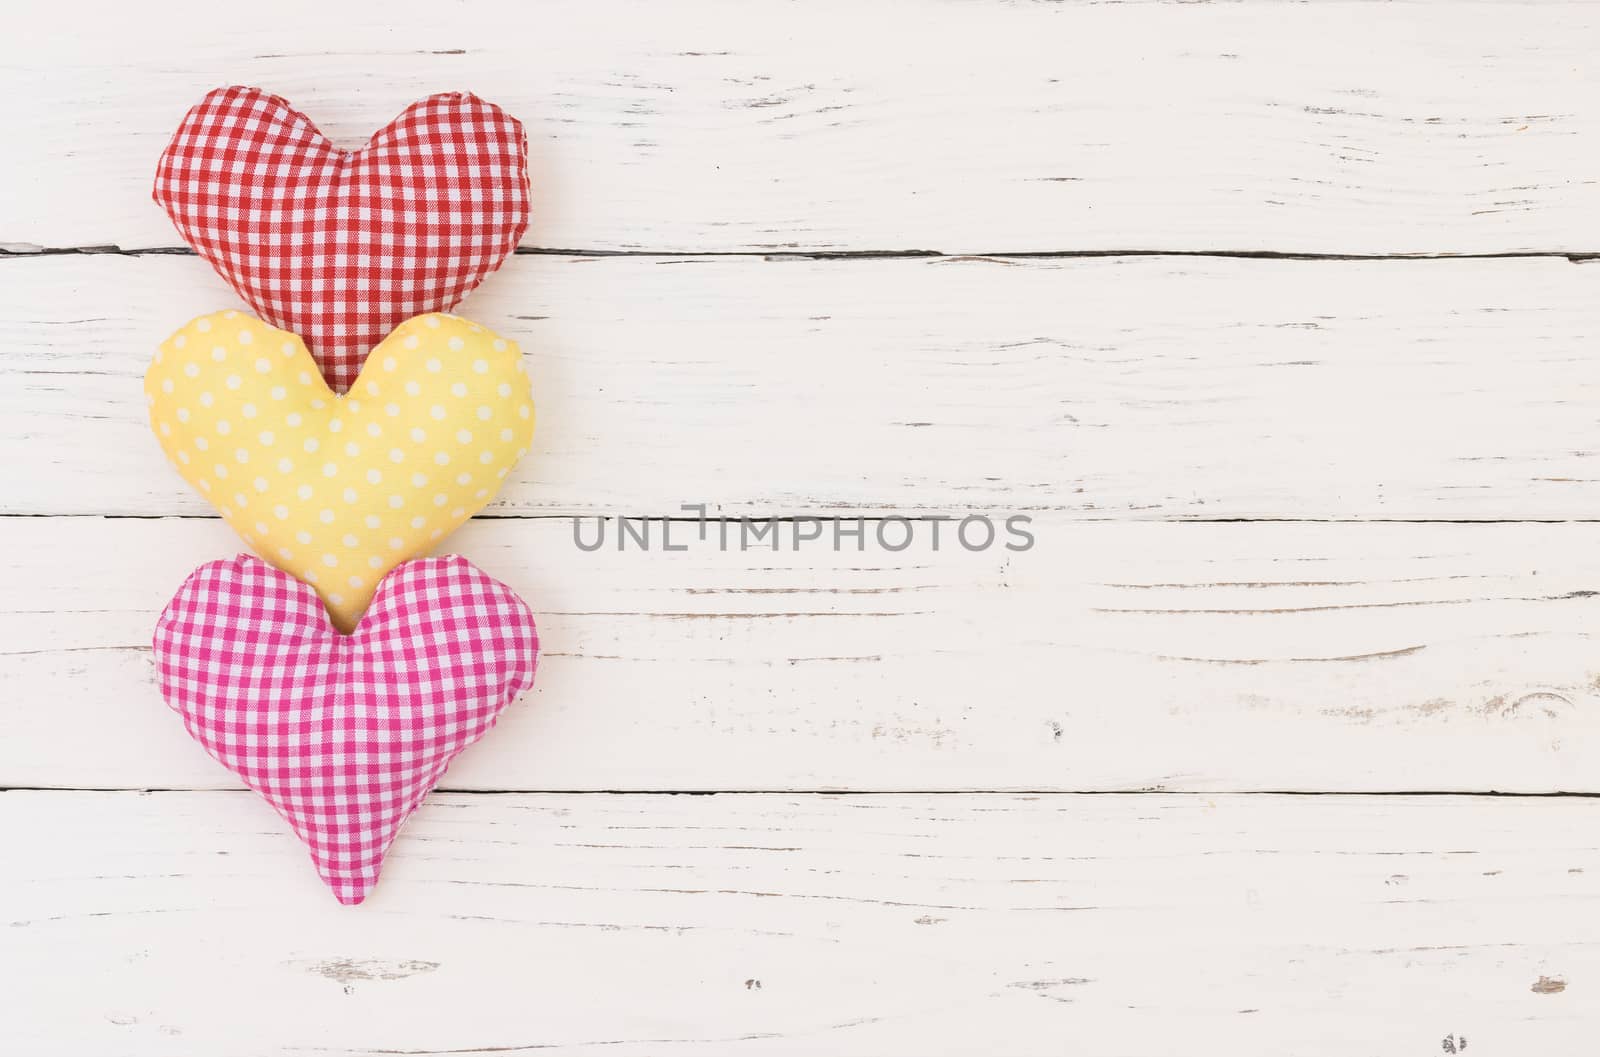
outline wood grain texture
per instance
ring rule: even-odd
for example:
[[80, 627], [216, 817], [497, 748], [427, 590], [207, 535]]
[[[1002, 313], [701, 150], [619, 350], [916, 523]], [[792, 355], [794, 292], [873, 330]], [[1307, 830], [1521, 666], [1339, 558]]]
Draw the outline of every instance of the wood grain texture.
[[[490, 790], [696, 789], [1417, 790], [1600, 791], [1600, 671], [1593, 628], [1600, 605], [1600, 525], [1036, 523], [1033, 550], [966, 552], [946, 535], [936, 553], [926, 530], [907, 551], [832, 551], [827, 544], [725, 552], [680, 523], [673, 552], [629, 550], [578, 551], [564, 519], [473, 521], [449, 545], [530, 600], [544, 646], [536, 688], [448, 773], [447, 788]], [[194, 565], [238, 550], [236, 537], [212, 519], [1, 519], [0, 680], [16, 705], [0, 710], [0, 786], [232, 788], [234, 780], [190, 741], [153, 686], [148, 643], [156, 615]], [[74, 720], [63, 726], [63, 687]]]
[[[492, 512], [674, 515], [687, 502], [730, 514], [1059, 511], [1081, 518], [1600, 518], [1594, 407], [1600, 396], [1600, 359], [1591, 347], [1600, 319], [1600, 266], [1553, 261], [1309, 262], [1198, 259], [770, 261], [705, 257], [662, 260], [518, 257], [463, 306], [463, 313], [520, 341], [527, 355], [540, 414], [534, 444]], [[0, 261], [0, 326], [11, 342], [0, 364], [0, 447], [27, 454], [0, 467], [0, 510], [12, 513], [157, 514], [210, 512], [165, 462], [148, 428], [140, 378], [156, 345], [193, 316], [238, 303], [203, 262], [192, 258], [54, 257]]]
[[8, 1043], [31, 1057], [59, 1055], [564, 1054], [578, 1055], [893, 1054], [1227, 1053], [1236, 1057], [1439, 1053], [1465, 1039], [1471, 1052], [1577, 1057], [1592, 1051], [1592, 981], [1600, 975], [1599, 804], [1475, 798], [1084, 797], [432, 796], [403, 832], [373, 898], [354, 912], [333, 903], [270, 808], [245, 793], [109, 794], [0, 793], [0, 840], [23, 852], [8, 863], [0, 958]]
[[183, 112], [219, 83], [256, 83], [290, 98], [338, 142], [354, 146], [425, 91], [470, 88], [518, 113], [530, 131], [537, 210], [528, 245], [590, 249], [713, 251], [934, 249], [955, 252], [1145, 249], [1406, 253], [1600, 250], [1600, 196], [1592, 146], [1600, 131], [1600, 18], [1587, 3], [1062, 4], [899, 2], [865, 5], [833, 0], [796, 7], [714, 0], [668, 6], [592, 0], [463, 8], [423, 0], [341, 3], [337, 19], [312, 0], [284, 0], [267, 20], [248, 7], [215, 5], [193, 18], [155, 4], [40, 5], [0, 47], [0, 92], [27, 103], [0, 110], [0, 138], [14, 153], [0, 172], [0, 244], [173, 246], [176, 235], [148, 195], [154, 162]]
[[[96, 2], [16, 12], [0, 48], [0, 334], [0, 1053], [44, 1057], [419, 1055], [1103, 1055], [1591, 1057], [1600, 953], [1597, 798], [1228, 794], [1226, 790], [1600, 792], [1600, 491], [1595, 467], [1600, 264], [1568, 261], [1600, 253], [1600, 7], [1580, 2], [1119, 4], [558, 0], [533, 4], [281, 0], [271, 10]], [[402, 834], [374, 898], [354, 912], [333, 903], [280, 819], [191, 743], [153, 686], [148, 641], [156, 614], [192, 567], [240, 545], [164, 463], [145, 423], [138, 380], [156, 343], [190, 317], [238, 303], [202, 261], [168, 254], [46, 255], [40, 247], [173, 247], [178, 238], [147, 194], [155, 160], [181, 115], [208, 88], [233, 81], [281, 92], [349, 146], [429, 90], [472, 89], [519, 114], [530, 130], [537, 213], [524, 247], [461, 311], [523, 343], [538, 391], [538, 443], [492, 511], [447, 542], [532, 603], [545, 647], [536, 690], [465, 756]], [[867, 547], [727, 550], [663, 520], [688, 502], [727, 516], [1032, 514], [1032, 550], [933, 548], [928, 520], [904, 552]], [[570, 514], [649, 515], [652, 551], [577, 548]], [[1273, 260], [1138, 254], [1521, 255], [1495, 260]], [[826, 260], [805, 254], [922, 250], [948, 257]]]

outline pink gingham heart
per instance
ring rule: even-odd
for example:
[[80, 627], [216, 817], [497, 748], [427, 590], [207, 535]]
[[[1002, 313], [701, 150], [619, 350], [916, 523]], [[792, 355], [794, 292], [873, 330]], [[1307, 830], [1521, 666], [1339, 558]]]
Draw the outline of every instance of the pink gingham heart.
[[206, 563], [189, 576], [158, 620], [153, 642], [159, 683], [169, 705], [180, 714], [191, 736], [275, 808], [309, 848], [318, 873], [342, 904], [360, 904], [376, 881], [385, 855], [400, 828], [458, 753], [484, 735], [507, 704], [533, 685], [539, 643], [532, 614], [516, 594], [460, 557], [425, 558], [401, 563], [382, 581], [366, 614], [348, 637], [335, 630], [313, 588], [249, 555]]

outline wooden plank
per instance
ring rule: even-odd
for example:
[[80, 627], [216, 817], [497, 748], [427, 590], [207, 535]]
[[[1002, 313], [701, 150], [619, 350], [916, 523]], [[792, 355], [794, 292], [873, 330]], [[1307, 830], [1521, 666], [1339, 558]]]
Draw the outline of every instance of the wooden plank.
[[[1591, 346], [1600, 320], [1600, 268], [1548, 260], [1349, 263], [1197, 259], [784, 261], [714, 258], [650, 260], [518, 257], [465, 306], [464, 313], [519, 340], [527, 352], [540, 413], [535, 445], [492, 511], [669, 515], [701, 501], [727, 514], [1062, 511], [1085, 518], [1600, 518], [1593, 408], [1600, 397], [1600, 363]], [[170, 470], [148, 430], [140, 379], [155, 345], [192, 317], [236, 302], [202, 262], [187, 258], [57, 257], [0, 262], [0, 326], [12, 339], [0, 366], [0, 446], [29, 456], [9, 461], [0, 509], [12, 513], [206, 513], [210, 509]]]
[[1217, 1052], [1261, 1057], [1457, 1051], [1579, 1056], [1592, 1046], [1590, 983], [1600, 971], [1598, 804], [1473, 798], [1081, 797], [433, 796], [401, 835], [375, 895], [359, 909], [340, 908], [319, 886], [298, 846], [267, 807], [246, 794], [9, 793], [0, 796], [0, 836], [15, 853], [0, 885], [6, 1041], [27, 1055], [209, 1057], [247, 1042], [250, 1053], [567, 1054], [1008, 1054]]
[[[449, 788], [488, 790], [863, 789], [1600, 791], [1600, 670], [1595, 661], [1600, 525], [1074, 523], [1060, 518], [1035, 521], [1033, 549], [966, 551], [947, 534], [934, 552], [926, 523], [906, 551], [879, 548], [831, 550], [831, 534], [800, 548], [724, 550], [680, 523], [668, 554], [656, 523], [650, 549], [579, 551], [566, 519], [475, 521], [447, 542], [530, 600], [545, 648], [536, 687], [446, 777]], [[215, 788], [235, 785], [185, 734], [154, 688], [147, 644], [157, 613], [193, 566], [238, 548], [230, 532], [211, 519], [1, 519], [0, 681], [14, 705], [0, 710], [0, 786]]]
[[237, 5], [213, 5], [203, 18], [154, 18], [140, 4], [42, 5], [0, 47], [0, 92], [25, 101], [0, 113], [0, 136], [19, 161], [0, 170], [0, 243], [175, 245], [175, 233], [147, 194], [156, 158], [183, 112], [218, 83], [260, 83], [300, 104], [337, 142], [355, 145], [426, 90], [469, 88], [519, 113], [530, 133], [538, 211], [528, 244], [549, 247], [664, 250], [937, 249], [952, 252], [1115, 249], [1266, 250], [1374, 253], [1600, 250], [1600, 185], [1593, 177], [1593, 144], [1600, 135], [1600, 17], [1584, 2], [1372, 5], [1365, 2], [1099, 5], [902, 2], [869, 5], [827, 0], [799, 11], [721, 0], [667, 6], [586, 0], [461, 10], [418, 0], [341, 4], [338, 20], [312, 0], [284, 0], [269, 20]]

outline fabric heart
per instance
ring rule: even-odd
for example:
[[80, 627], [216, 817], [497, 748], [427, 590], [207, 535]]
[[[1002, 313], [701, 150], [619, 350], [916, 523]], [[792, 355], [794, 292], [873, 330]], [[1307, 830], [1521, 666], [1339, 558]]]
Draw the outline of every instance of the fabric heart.
[[465, 319], [435, 313], [405, 322], [378, 346], [349, 395], [336, 396], [325, 386], [301, 340], [238, 311], [200, 316], [160, 346], [144, 380], [151, 421], [162, 447], [184, 478], [206, 496], [250, 546], [275, 565], [316, 586], [340, 630], [352, 629], [382, 576], [397, 564], [421, 554], [487, 503], [531, 441], [534, 422], [529, 381], [516, 345]]
[[467, 93], [433, 95], [412, 105], [358, 150], [341, 151], [287, 101], [254, 88], [235, 86], [212, 91], [186, 115], [158, 163], [152, 197], [167, 211], [182, 238], [210, 263], [260, 316], [303, 337], [330, 387], [341, 393], [351, 384], [369, 351], [406, 318], [453, 308], [512, 252], [526, 230], [530, 215], [526, 137], [520, 122], [496, 106]]
[[202, 565], [184, 583], [157, 622], [153, 642], [159, 687], [190, 733], [210, 754], [269, 802], [309, 848], [317, 871], [342, 904], [361, 903], [377, 879], [385, 855], [400, 827], [444, 774], [451, 760], [490, 729], [506, 705], [533, 685], [539, 645], [533, 615], [517, 595], [458, 556], [410, 560], [385, 578], [366, 617], [349, 637], [331, 627], [312, 589], [247, 554]]

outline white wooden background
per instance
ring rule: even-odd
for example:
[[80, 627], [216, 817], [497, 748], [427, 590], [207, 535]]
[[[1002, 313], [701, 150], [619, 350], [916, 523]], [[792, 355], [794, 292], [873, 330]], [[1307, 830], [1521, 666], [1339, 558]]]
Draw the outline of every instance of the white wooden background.
[[[0, 45], [0, 564], [0, 1053], [26, 1055], [601, 1054], [1586, 1055], [1600, 1022], [1600, 404], [1600, 7], [1586, 3], [1010, 3], [1001, 1], [282, 3], [270, 5], [42, 4], [11, 12]], [[138, 379], [156, 342], [190, 316], [237, 302], [147, 197], [154, 160], [180, 116], [206, 89], [233, 81], [269, 87], [351, 145], [427, 91], [470, 88], [528, 124], [538, 213], [523, 250], [462, 307], [527, 349], [541, 409], [538, 443], [494, 508], [449, 543], [531, 600], [546, 647], [537, 689], [459, 763], [398, 840], [381, 885], [361, 909], [337, 907], [275, 815], [192, 745], [154, 690], [147, 644], [154, 617], [189, 569], [238, 545], [168, 467], [145, 429]], [[1031, 552], [932, 550], [581, 553], [570, 516], [669, 517], [700, 501], [725, 517], [1031, 514]]]

